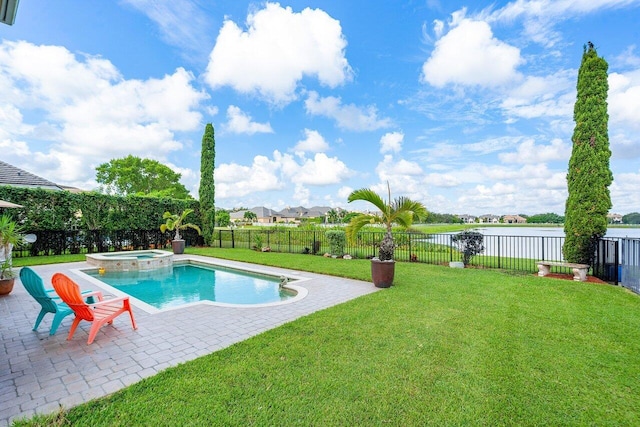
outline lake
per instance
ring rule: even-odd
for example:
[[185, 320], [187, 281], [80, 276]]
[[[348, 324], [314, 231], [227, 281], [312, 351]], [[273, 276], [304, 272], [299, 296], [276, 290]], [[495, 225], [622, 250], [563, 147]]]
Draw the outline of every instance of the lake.
[[[482, 227], [480, 224], [479, 227], [472, 229], [485, 235], [506, 236], [522, 236], [545, 237], [563, 237], [565, 236], [563, 227], [522, 227], [514, 226], [492, 227]], [[640, 228], [619, 228], [609, 228], [605, 237], [618, 238], [623, 238], [627, 237], [632, 238], [640, 238]]]

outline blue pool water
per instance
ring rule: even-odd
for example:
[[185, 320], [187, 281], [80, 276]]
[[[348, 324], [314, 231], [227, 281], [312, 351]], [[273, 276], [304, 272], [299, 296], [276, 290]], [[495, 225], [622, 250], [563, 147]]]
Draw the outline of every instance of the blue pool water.
[[158, 309], [163, 309], [205, 300], [222, 303], [237, 304], [258, 304], [278, 302], [294, 297], [296, 292], [279, 288], [279, 278], [236, 270], [188, 264], [148, 271], [139, 271], [107, 272], [101, 275], [96, 271], [85, 272], [89, 275]]

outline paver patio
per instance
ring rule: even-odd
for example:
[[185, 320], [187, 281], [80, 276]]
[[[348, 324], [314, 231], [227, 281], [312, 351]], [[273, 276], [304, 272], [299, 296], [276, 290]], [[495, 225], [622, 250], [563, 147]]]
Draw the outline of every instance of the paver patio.
[[[308, 279], [297, 284], [309, 290], [304, 299], [288, 304], [263, 307], [225, 307], [201, 304], [150, 314], [134, 305], [134, 312], [139, 329], [133, 330], [128, 316], [124, 315], [117, 317], [113, 324], [102, 327], [93, 344], [86, 345], [90, 323], [82, 321], [71, 342], [66, 339], [74, 315], [64, 319], [55, 336], [48, 335], [53, 315], [47, 315], [36, 332], [31, 331], [40, 307], [26, 291], [18, 279], [11, 294], [0, 298], [0, 352], [3, 356], [0, 365], [0, 426], [9, 425], [13, 419], [55, 412], [61, 405], [66, 408], [109, 394], [168, 368], [218, 350], [298, 318], [372, 292], [377, 290], [371, 283], [278, 268], [259, 266], [260, 270], [277, 275], [294, 275]], [[69, 263], [34, 267], [35, 271], [42, 276], [48, 288], [54, 272], [62, 272], [70, 276], [84, 289], [99, 289], [91, 282], [75, 274], [73, 270], [90, 267], [85, 263]], [[250, 265], [244, 263], [215, 259], [216, 263], [231, 267], [242, 268]], [[211, 260], [210, 258], [188, 255], [189, 258]]]

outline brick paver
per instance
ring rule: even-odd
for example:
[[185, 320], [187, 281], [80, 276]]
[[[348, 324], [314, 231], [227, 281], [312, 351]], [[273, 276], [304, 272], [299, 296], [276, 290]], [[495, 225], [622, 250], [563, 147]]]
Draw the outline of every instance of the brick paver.
[[[139, 329], [133, 330], [128, 316], [124, 314], [115, 319], [114, 324], [103, 326], [91, 346], [86, 344], [90, 324], [82, 321], [71, 342], [66, 339], [74, 315], [65, 318], [55, 336], [48, 335], [53, 315], [46, 315], [37, 332], [31, 331], [40, 307], [28, 294], [18, 279], [11, 294], [0, 298], [0, 422], [0, 426], [7, 426], [14, 419], [58, 411], [61, 404], [67, 408], [93, 398], [104, 396], [167, 368], [215, 351], [308, 314], [375, 291], [375, 287], [370, 283], [277, 268], [258, 266], [259, 270], [278, 275], [291, 275], [304, 278], [298, 285], [308, 290], [308, 295], [304, 299], [288, 304], [263, 307], [241, 308], [201, 304], [150, 314], [138, 307], [133, 308]], [[85, 262], [33, 267], [48, 285], [54, 272], [63, 272], [73, 278], [84, 289], [99, 289], [95, 284], [75, 274], [74, 270], [89, 267]], [[250, 265], [231, 261], [213, 260], [226, 266], [242, 268]], [[203, 260], [211, 260], [203, 257], [188, 256]]]

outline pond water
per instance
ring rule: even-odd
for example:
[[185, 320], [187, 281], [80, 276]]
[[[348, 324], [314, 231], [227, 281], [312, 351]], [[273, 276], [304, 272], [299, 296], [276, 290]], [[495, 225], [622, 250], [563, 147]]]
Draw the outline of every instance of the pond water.
[[[563, 227], [521, 227], [517, 226], [491, 227], [480, 227], [472, 229], [485, 235], [506, 236], [524, 236], [547, 237], [563, 237], [565, 236]], [[614, 227], [608, 229], [605, 237], [618, 238], [623, 238], [627, 237], [632, 238], [640, 238], [640, 228], [612, 228]]]

